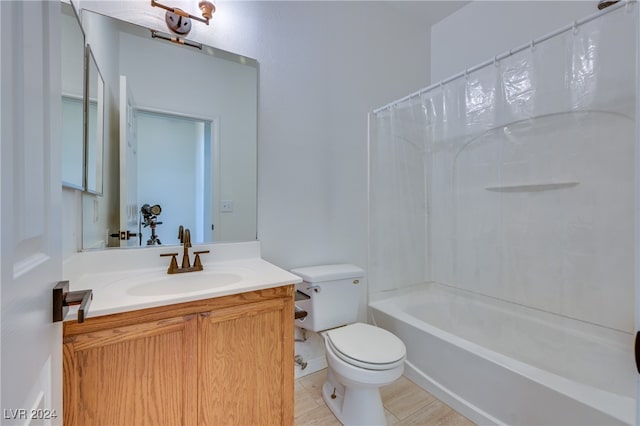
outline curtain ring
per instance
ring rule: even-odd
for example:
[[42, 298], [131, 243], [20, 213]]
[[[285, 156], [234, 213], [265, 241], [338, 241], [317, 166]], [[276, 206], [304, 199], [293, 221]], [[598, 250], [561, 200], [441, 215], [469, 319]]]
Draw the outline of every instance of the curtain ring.
[[440, 80], [439, 85], [441, 90], [444, 90], [444, 84], [442, 80]]
[[493, 63], [496, 68], [500, 67], [499, 66], [498, 57], [497, 55], [495, 56], [494, 57]]
[[535, 49], [535, 42], [536, 41], [532, 40], [531, 39], [530, 46], [531, 51], [534, 51]]
[[578, 23], [579, 22], [575, 21], [573, 23], [573, 34], [576, 35], [577, 35], [579, 31]]
[[468, 81], [469, 77], [469, 71], [470, 70], [466, 69], [464, 71], [465, 80], [466, 78]]

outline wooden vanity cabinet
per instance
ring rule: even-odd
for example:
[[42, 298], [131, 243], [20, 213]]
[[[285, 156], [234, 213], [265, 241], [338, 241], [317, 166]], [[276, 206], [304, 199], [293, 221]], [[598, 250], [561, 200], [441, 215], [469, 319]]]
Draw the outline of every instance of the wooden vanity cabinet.
[[294, 352], [293, 333], [293, 285], [228, 296], [87, 319], [82, 325], [74, 321], [64, 323], [64, 350], [63, 381], [64, 424], [69, 426], [110, 425], [293, 425]]

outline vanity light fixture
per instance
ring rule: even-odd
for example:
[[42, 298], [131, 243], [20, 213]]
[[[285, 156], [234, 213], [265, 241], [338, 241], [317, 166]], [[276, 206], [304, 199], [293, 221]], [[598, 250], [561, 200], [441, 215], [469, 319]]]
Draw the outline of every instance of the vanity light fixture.
[[209, 21], [216, 9], [213, 3], [205, 0], [200, 1], [198, 5], [202, 13], [202, 18], [198, 17], [186, 12], [181, 9], [164, 5], [154, 0], [151, 0], [152, 7], [159, 7], [166, 10], [165, 19], [167, 26], [171, 31], [179, 35], [185, 36], [191, 31], [191, 20], [193, 19], [206, 24], [209, 25]]
[[172, 35], [154, 30], [150, 30], [152, 38], [157, 38], [169, 41], [174, 43], [188, 46], [196, 48], [202, 51], [202, 44]]

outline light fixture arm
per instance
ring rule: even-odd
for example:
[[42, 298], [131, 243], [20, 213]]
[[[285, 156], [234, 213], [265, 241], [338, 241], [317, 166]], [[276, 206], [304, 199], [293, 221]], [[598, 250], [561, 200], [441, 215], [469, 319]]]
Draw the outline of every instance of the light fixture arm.
[[172, 42], [178, 44], [184, 45], [196, 48], [202, 51], [202, 44], [172, 35], [160, 32], [155, 30], [151, 30], [151, 34], [152, 38], [156, 38]]
[[183, 17], [193, 19], [206, 24], [209, 25], [209, 21], [212, 15], [215, 11], [215, 6], [211, 2], [207, 1], [201, 1], [199, 4], [203, 17], [198, 17], [184, 11], [178, 8], [170, 7], [160, 3], [154, 0], [151, 0], [152, 7], [159, 7], [163, 9], [176, 14]]

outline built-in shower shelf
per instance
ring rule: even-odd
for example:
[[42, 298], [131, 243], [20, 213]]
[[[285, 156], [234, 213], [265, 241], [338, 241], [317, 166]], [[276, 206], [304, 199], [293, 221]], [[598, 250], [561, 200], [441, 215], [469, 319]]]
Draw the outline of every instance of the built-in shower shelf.
[[486, 187], [485, 189], [489, 191], [496, 192], [535, 192], [561, 189], [573, 187], [577, 186], [580, 182], [559, 182], [555, 183], [536, 184], [516, 185], [506, 185], [502, 186]]

